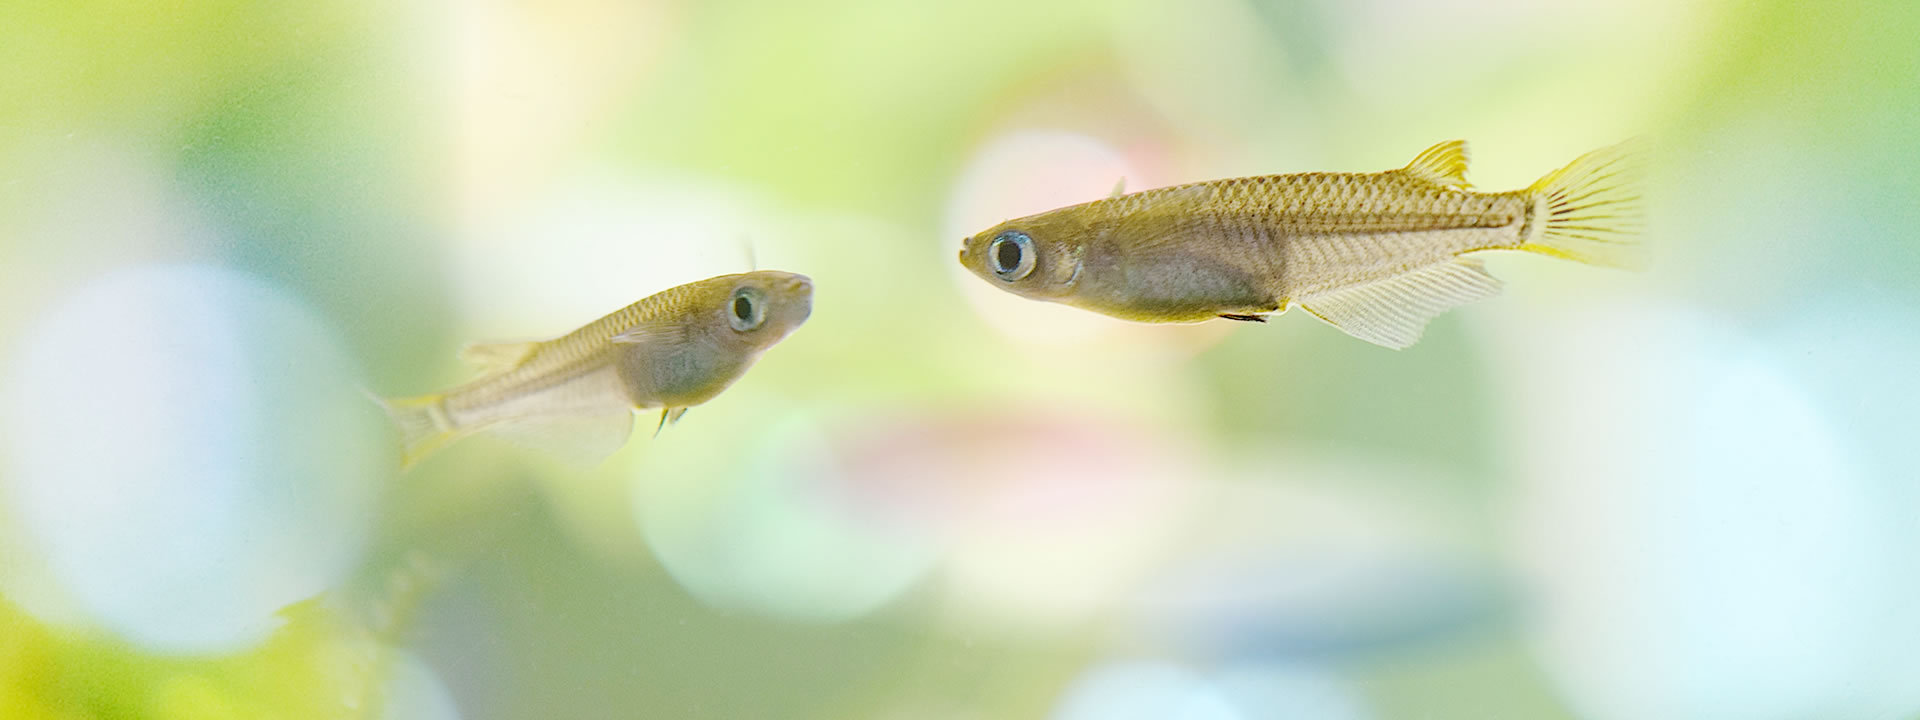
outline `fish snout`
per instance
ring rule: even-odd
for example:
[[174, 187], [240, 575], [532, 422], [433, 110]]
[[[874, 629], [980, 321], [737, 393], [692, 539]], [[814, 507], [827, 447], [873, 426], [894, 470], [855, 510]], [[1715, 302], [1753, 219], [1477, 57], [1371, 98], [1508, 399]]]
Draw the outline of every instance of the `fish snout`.
[[810, 278], [804, 275], [795, 274], [788, 278], [784, 283], [786, 291], [796, 294], [810, 295], [813, 289], [813, 286]]
[[812, 307], [813, 285], [811, 279], [805, 275], [793, 274], [780, 283], [779, 292], [789, 299], [786, 303], [790, 326], [796, 326], [807, 319], [811, 314]]

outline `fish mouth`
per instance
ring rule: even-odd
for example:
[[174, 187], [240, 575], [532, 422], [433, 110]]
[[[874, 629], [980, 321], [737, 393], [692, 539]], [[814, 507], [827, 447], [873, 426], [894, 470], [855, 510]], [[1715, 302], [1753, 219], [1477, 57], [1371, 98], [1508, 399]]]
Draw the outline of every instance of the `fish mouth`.
[[793, 297], [797, 312], [794, 321], [795, 326], [811, 316], [813, 287], [810, 277], [796, 274], [786, 279], [782, 284], [782, 289], [789, 297]]

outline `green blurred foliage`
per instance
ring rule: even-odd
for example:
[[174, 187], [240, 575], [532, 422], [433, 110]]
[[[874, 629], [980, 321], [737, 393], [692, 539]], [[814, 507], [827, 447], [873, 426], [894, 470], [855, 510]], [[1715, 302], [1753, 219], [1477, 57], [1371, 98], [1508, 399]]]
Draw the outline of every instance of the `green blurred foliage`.
[[387, 653], [370, 636], [342, 620], [316, 600], [283, 610], [284, 625], [262, 646], [239, 655], [209, 658], [183, 658], [151, 655], [96, 633], [57, 630], [41, 625], [12, 605], [0, 601], [0, 709], [6, 717], [24, 720], [83, 718], [134, 718], [219, 720], [249, 718], [379, 718], [381, 678]]

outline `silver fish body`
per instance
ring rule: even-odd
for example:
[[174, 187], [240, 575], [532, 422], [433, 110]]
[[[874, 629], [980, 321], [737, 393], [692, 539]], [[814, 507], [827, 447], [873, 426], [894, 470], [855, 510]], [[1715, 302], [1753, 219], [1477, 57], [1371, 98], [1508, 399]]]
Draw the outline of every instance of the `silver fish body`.
[[964, 241], [959, 261], [975, 274], [1012, 293], [1142, 322], [1194, 322], [1216, 317], [1258, 321], [1296, 305], [1359, 338], [1398, 349], [1414, 343], [1429, 319], [1452, 307], [1497, 293], [1499, 285], [1470, 254], [1491, 250], [1523, 250], [1604, 265], [1637, 265], [1638, 197], [1628, 150], [1619, 146], [1588, 154], [1524, 190], [1485, 194], [1467, 186], [1465, 144], [1455, 141], [1429, 148], [1404, 169], [1375, 173], [1300, 173], [1204, 182], [1121, 195], [1008, 221]]
[[541, 342], [468, 345], [461, 355], [483, 372], [479, 378], [441, 393], [383, 401], [404, 436], [408, 465], [459, 437], [482, 432], [493, 433], [587, 463], [597, 461], [623, 444], [631, 431], [634, 410], [661, 409], [663, 422], [713, 398], [743, 375], [765, 351], [787, 336], [810, 316], [812, 287], [807, 277], [774, 270], [716, 277], [672, 288], [637, 302], [557, 339]]

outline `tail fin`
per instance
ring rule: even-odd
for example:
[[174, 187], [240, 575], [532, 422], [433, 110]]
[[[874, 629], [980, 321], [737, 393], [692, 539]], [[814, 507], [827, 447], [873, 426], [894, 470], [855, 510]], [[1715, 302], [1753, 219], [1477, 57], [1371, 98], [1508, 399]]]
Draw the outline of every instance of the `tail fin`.
[[402, 467], [407, 468], [457, 438], [459, 433], [453, 426], [442, 405], [443, 394], [398, 398], [371, 397], [384, 409], [399, 431], [403, 444]]
[[1526, 190], [1534, 202], [1533, 214], [1519, 249], [1591, 264], [1639, 270], [1647, 264], [1646, 252], [1638, 237], [1643, 228], [1640, 188], [1640, 152], [1634, 140], [1584, 154], [1565, 167], [1543, 177]]

